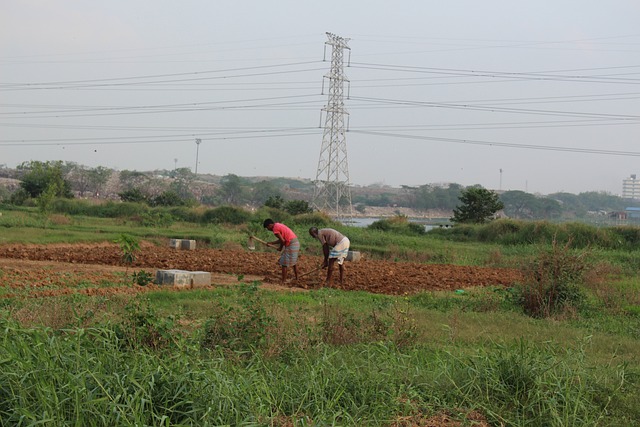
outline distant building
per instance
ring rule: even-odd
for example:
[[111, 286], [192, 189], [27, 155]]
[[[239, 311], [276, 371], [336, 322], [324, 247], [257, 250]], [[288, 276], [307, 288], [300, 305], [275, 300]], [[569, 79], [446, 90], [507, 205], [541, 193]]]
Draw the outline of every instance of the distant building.
[[640, 219], [640, 208], [638, 207], [627, 207], [625, 210], [628, 219], [636, 219], [636, 220]]
[[622, 197], [630, 199], [636, 199], [640, 200], [640, 180], [636, 178], [636, 174], [632, 174], [630, 177], [623, 180], [623, 186]]

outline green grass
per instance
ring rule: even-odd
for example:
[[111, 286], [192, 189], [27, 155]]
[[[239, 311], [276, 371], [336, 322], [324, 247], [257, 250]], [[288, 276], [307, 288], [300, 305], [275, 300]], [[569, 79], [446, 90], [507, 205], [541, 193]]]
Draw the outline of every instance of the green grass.
[[[255, 290], [256, 294], [237, 288], [222, 288], [209, 291], [155, 293], [139, 300], [138, 311], [127, 311], [125, 301], [110, 302], [108, 318], [88, 319], [87, 313], [107, 301], [86, 297], [52, 299], [56, 313], [73, 304], [72, 324], [53, 329], [34, 326], [23, 328], [9, 320], [3, 320], [0, 351], [3, 356], [1, 418], [12, 424], [20, 418], [30, 422], [49, 420], [53, 424], [70, 423], [82, 418], [84, 425], [160, 424], [164, 418], [166, 425], [246, 425], [268, 425], [271, 420], [296, 420], [293, 425], [303, 425], [311, 419], [317, 424], [382, 425], [417, 412], [426, 415], [456, 408], [463, 415], [477, 409], [492, 422], [510, 425], [630, 425], [640, 420], [633, 398], [640, 395], [639, 340], [607, 331], [599, 333], [555, 320], [536, 320], [504, 309], [489, 310], [463, 304], [464, 298], [491, 299], [492, 289], [474, 296], [438, 293], [429, 297], [437, 303], [425, 304], [423, 296], [400, 298], [324, 290], [303, 295]], [[256, 317], [258, 325], [267, 325], [267, 339], [259, 346], [235, 354], [216, 348], [201, 348], [204, 321], [216, 312], [218, 302], [246, 313], [246, 298], [266, 310], [268, 322]], [[148, 341], [123, 341], [133, 326], [166, 333], [164, 319], [175, 317], [167, 342], [156, 349], [148, 347]], [[24, 316], [30, 303], [43, 316], [47, 309], [37, 301], [17, 300], [21, 310], [5, 312], [2, 318]], [[400, 323], [413, 332], [410, 343], [394, 344], [393, 330]], [[345, 335], [358, 339], [347, 344], [330, 344]], [[458, 299], [455, 309], [438, 300]]]

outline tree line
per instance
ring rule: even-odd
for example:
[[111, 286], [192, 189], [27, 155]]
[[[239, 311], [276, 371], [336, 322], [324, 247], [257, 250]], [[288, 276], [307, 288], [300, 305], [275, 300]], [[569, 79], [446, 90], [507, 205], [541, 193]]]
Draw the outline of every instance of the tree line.
[[[144, 203], [150, 206], [193, 206], [197, 205], [218, 206], [226, 205], [250, 207], [269, 206], [301, 213], [308, 211], [313, 192], [313, 185], [311, 181], [283, 178], [253, 179], [230, 174], [220, 177], [201, 175], [196, 176], [189, 168], [144, 172], [124, 170], [117, 171], [101, 166], [93, 168], [72, 162], [52, 161], [45, 162], [32, 161], [21, 164], [13, 170], [0, 166], [0, 177], [13, 178], [20, 181], [19, 189], [0, 188], [0, 200], [20, 206], [30, 200], [34, 200], [43, 208], [54, 198], [88, 197]], [[558, 193], [542, 196], [516, 190], [502, 192], [496, 196], [505, 216], [517, 219], [573, 219], [604, 212], [622, 211], [629, 206], [637, 206], [638, 202], [626, 199], [605, 192], [585, 192], [578, 194]], [[420, 210], [439, 210], [453, 212], [460, 206], [462, 196], [471, 188], [483, 188], [479, 185], [467, 187], [454, 183], [441, 185], [429, 184], [396, 188], [371, 186], [367, 187], [352, 187], [352, 201], [357, 211], [366, 215], [367, 207], [405, 207]]]

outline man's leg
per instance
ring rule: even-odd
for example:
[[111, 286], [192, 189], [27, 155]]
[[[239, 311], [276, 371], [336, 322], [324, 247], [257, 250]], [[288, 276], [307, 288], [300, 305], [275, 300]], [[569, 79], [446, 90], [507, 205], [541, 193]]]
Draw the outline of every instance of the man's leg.
[[329, 258], [328, 263], [327, 274], [326, 281], [325, 281], [327, 285], [330, 284], [331, 278], [332, 276], [333, 266], [336, 260], [335, 258]]
[[339, 263], [339, 275], [340, 285], [344, 284], [343, 283], [344, 267], [343, 263]]
[[293, 266], [294, 276], [295, 276], [295, 280], [298, 280], [298, 273], [297, 264]]
[[287, 268], [286, 266], [282, 266], [282, 282], [284, 283], [286, 282], [287, 274]]

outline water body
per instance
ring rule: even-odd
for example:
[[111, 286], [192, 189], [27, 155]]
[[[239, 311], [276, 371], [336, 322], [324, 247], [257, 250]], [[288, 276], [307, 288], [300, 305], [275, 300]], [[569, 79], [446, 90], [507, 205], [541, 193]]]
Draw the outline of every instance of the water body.
[[[357, 217], [347, 220], [339, 220], [342, 224], [355, 227], [366, 227], [377, 221], [386, 218], [370, 217]], [[426, 231], [439, 227], [439, 224], [435, 224], [425, 223], [425, 221], [416, 219], [411, 219], [410, 217], [409, 222], [417, 223], [424, 225]]]

